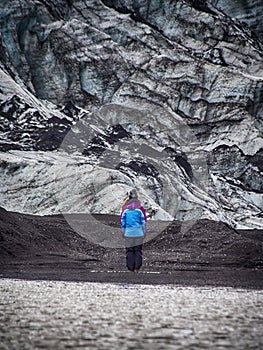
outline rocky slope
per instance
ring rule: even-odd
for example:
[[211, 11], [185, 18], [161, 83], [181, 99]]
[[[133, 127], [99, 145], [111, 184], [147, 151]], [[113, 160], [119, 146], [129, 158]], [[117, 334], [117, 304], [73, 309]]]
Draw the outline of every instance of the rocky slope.
[[[125, 283], [140, 283], [163, 284], [170, 283], [184, 285], [203, 285], [229, 286], [247, 288], [263, 288], [262, 269], [263, 260], [262, 249], [262, 232], [258, 230], [250, 231], [236, 231], [224, 223], [205, 220], [196, 221], [187, 231], [178, 220], [169, 223], [162, 233], [156, 236], [160, 222], [151, 220], [148, 233], [153, 238], [143, 246], [143, 265], [138, 276], [132, 276], [126, 272], [124, 243], [120, 235], [118, 216], [110, 215], [98, 215], [90, 216], [86, 214], [74, 215], [76, 221], [80, 223], [87, 220], [85, 235], [79, 236], [62, 215], [44, 216], [28, 215], [8, 212], [0, 208], [0, 277], [13, 278], [90, 281], [103, 281]], [[88, 238], [97, 237], [101, 235], [101, 224], [106, 227], [103, 241], [98, 245]], [[111, 240], [121, 242], [120, 249], [111, 249], [105, 242]], [[111, 235], [114, 229], [118, 229], [118, 237]]]
[[1, 178], [0, 204], [6, 208], [23, 212], [44, 214], [66, 212], [118, 213], [121, 201], [127, 190], [136, 185], [150, 216], [163, 219], [194, 220], [198, 218], [221, 220], [240, 227], [262, 227], [263, 190], [262, 185], [262, 91], [263, 87], [262, 42], [247, 27], [237, 20], [230, 18], [207, 1], [181, 0], [167, 3], [156, 0], [132, 1], [123, 0], [53, 1], [14, 0], [7, 7], [7, 0], [0, 3], [1, 36], [0, 81]]

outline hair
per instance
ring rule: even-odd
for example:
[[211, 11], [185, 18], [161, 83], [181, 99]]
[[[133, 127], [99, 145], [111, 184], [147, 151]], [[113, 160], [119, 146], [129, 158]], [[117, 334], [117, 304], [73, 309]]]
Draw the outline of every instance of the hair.
[[130, 200], [133, 200], [138, 201], [139, 205], [140, 203], [140, 202], [138, 198], [138, 195], [136, 189], [133, 189], [128, 192], [127, 193], [125, 198], [122, 204], [122, 208], [128, 204]]
[[138, 195], [136, 189], [132, 189], [129, 193], [129, 198], [132, 199], [137, 199], [138, 197]]
[[[127, 206], [127, 204], [130, 199], [129, 197], [126, 197], [123, 202], [122, 205], [122, 209], [126, 204]], [[128, 194], [127, 193], [127, 195], [128, 195]]]

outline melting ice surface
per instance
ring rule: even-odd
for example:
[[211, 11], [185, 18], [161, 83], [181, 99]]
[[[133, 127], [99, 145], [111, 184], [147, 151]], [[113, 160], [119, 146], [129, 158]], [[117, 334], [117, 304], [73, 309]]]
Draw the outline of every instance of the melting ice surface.
[[77, 349], [217, 349], [263, 349], [263, 291], [240, 290], [228, 288], [197, 288], [191, 287], [108, 284], [13, 280], [3, 278], [0, 282], [0, 349], [62, 349], [66, 348]]

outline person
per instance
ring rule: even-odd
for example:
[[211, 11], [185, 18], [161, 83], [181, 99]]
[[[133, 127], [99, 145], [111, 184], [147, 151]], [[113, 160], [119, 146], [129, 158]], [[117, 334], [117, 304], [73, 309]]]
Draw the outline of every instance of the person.
[[140, 202], [138, 198], [137, 191], [133, 188], [128, 195], [122, 206], [121, 219], [121, 228], [123, 235], [125, 239], [126, 257], [126, 265], [129, 271], [138, 272], [142, 265], [142, 251], [143, 239], [146, 234], [146, 215], [145, 211]]

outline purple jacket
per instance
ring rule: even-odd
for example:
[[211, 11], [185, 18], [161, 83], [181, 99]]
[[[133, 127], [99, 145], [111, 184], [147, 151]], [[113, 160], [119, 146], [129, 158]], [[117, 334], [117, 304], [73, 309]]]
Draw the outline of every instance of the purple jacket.
[[142, 212], [144, 217], [145, 223], [147, 222], [147, 218], [145, 209], [143, 208], [137, 200], [130, 200], [127, 204], [122, 207], [122, 210], [120, 216], [120, 223], [121, 221], [122, 215], [124, 211], [124, 210], [129, 209], [140, 209]]

